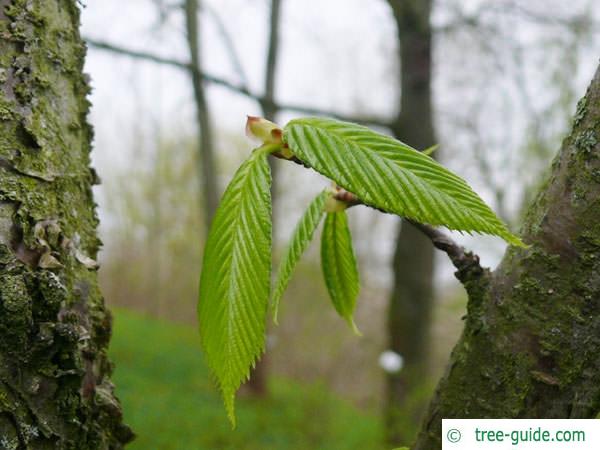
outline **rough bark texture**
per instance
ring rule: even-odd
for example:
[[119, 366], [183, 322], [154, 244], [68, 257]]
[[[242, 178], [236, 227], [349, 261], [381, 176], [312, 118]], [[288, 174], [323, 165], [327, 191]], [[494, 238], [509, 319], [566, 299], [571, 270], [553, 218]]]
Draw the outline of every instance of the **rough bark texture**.
[[[407, 221], [403, 221], [398, 235], [393, 264], [394, 284], [389, 307], [389, 330], [390, 348], [404, 357], [405, 367], [400, 373], [389, 375], [387, 380], [386, 417], [387, 440], [392, 444], [404, 442], [413, 436], [401, 436], [400, 430], [410, 428], [410, 424], [403, 423], [408, 415], [412, 415], [416, 421], [422, 412], [415, 410], [407, 412], [406, 403], [407, 394], [425, 379], [429, 351], [427, 343], [433, 296], [434, 250], [429, 238]], [[432, 31], [429, 23], [431, 2], [420, 0], [389, 0], [397, 24], [400, 52], [401, 78], [401, 102], [400, 113], [392, 128], [396, 137], [417, 148], [425, 149], [435, 143], [431, 97], [431, 68], [432, 64], [431, 49]]]
[[78, 33], [79, 15], [75, 0], [0, 0], [0, 449], [119, 449], [132, 438], [132, 432], [122, 422], [121, 410], [109, 378], [112, 368], [106, 354], [111, 330], [111, 320], [98, 287], [94, 261], [100, 244], [96, 234], [97, 221], [91, 187], [97, 178], [89, 165], [92, 131], [86, 120], [88, 85], [82, 73], [85, 47]]
[[594, 418], [600, 410], [600, 68], [585, 97], [579, 102], [572, 131], [553, 163], [550, 174], [528, 211], [522, 231], [524, 241], [532, 245], [529, 249], [509, 248], [497, 270], [464, 281], [469, 297], [465, 327], [461, 338], [452, 353], [446, 373], [440, 382], [413, 450], [441, 449], [441, 418]]

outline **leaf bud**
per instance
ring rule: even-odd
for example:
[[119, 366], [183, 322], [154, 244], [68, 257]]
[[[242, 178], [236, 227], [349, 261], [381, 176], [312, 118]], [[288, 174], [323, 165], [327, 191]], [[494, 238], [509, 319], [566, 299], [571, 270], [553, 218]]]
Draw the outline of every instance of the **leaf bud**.
[[265, 144], [278, 144], [282, 143], [282, 137], [283, 133], [277, 124], [260, 117], [252, 116], [247, 116], [246, 131], [246, 135], [251, 138], [255, 138], [261, 141]]

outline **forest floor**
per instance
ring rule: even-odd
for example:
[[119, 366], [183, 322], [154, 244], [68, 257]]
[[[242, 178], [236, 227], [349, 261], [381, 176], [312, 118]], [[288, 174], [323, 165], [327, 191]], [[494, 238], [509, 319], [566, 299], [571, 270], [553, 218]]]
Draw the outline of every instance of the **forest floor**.
[[373, 412], [362, 411], [334, 394], [322, 384], [304, 384], [280, 378], [272, 379], [269, 386], [271, 394], [268, 399], [238, 398], [236, 406], [237, 428], [233, 431], [226, 417], [220, 396], [202, 360], [197, 330], [192, 327], [156, 320], [122, 309], [116, 309], [110, 354], [117, 367], [114, 374], [117, 395], [123, 403], [126, 423], [131, 426], [138, 437], [128, 448], [132, 450], [379, 450], [387, 448], [382, 444], [383, 426], [379, 417]]

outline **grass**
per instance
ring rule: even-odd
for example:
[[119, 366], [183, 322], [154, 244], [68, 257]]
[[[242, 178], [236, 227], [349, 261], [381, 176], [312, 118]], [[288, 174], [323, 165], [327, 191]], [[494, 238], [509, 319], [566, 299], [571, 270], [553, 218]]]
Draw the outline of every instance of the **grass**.
[[114, 330], [110, 353], [116, 367], [114, 378], [117, 388], [117, 395], [123, 403], [126, 423], [131, 426], [138, 436], [128, 449], [137, 450], [382, 450], [382, 424], [377, 416], [361, 411], [330, 393], [325, 386], [316, 384], [307, 385], [284, 379], [272, 379], [270, 385], [271, 396], [267, 399], [237, 398], [237, 427], [234, 431], [227, 420], [220, 397], [201, 358], [196, 330], [190, 327], [154, 320], [126, 310], [116, 310]]

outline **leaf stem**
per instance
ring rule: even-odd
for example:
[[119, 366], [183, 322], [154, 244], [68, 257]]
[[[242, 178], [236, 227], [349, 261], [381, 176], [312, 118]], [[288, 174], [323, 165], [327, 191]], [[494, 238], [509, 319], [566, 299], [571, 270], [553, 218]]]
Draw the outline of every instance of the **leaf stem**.
[[253, 152], [255, 152], [263, 154], [273, 154], [282, 150], [283, 144], [281, 143], [268, 143], [254, 149]]

